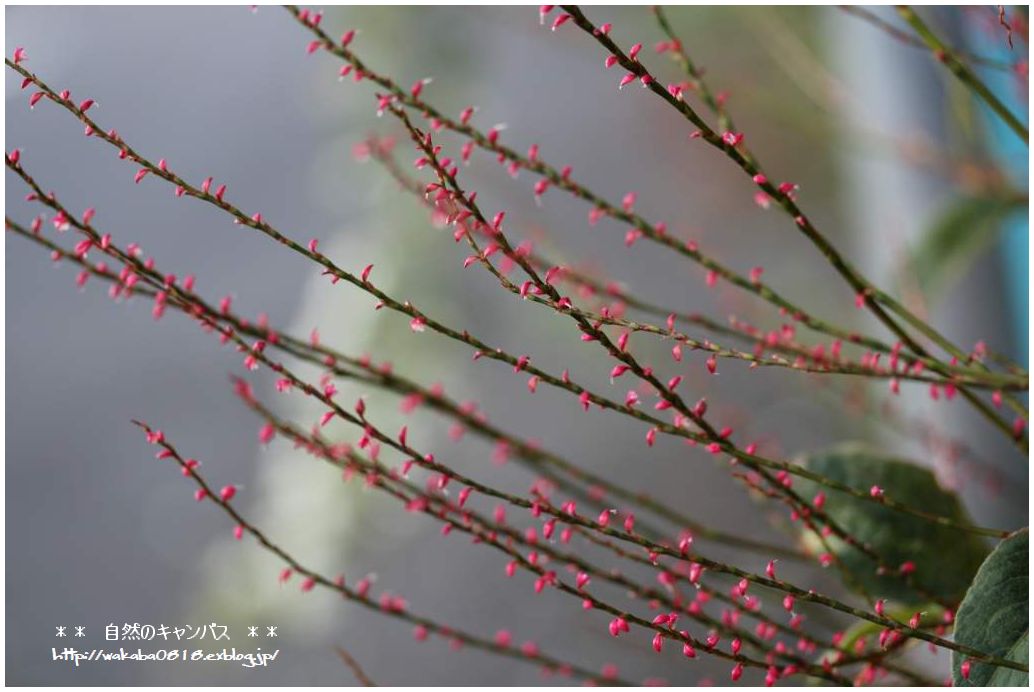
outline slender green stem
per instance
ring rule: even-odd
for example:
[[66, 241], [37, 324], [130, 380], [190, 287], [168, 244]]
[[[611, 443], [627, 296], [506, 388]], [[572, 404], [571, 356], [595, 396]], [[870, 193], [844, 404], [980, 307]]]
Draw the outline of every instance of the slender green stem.
[[[929, 48], [924, 41], [888, 22], [875, 13], [861, 6], [842, 5], [838, 8], [848, 14], [855, 16], [877, 28], [892, 38], [907, 46], [924, 50]], [[997, 60], [955, 48], [951, 51], [958, 56], [962, 57], [974, 64], [1006, 72], [1014, 72], [1017, 66], [1007, 61]]]
[[1029, 144], [1029, 135], [1027, 127], [1001, 101], [956, 55], [954, 51], [941, 40], [918, 15], [911, 7], [903, 5], [897, 7], [898, 14], [905, 20], [922, 39], [939, 61], [943, 63], [954, 76], [989, 106], [1025, 144]]

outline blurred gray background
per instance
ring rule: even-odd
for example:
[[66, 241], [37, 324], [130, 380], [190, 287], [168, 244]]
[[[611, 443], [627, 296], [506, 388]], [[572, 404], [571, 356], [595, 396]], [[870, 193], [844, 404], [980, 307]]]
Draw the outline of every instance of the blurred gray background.
[[[543, 680], [534, 666], [412, 640], [409, 626], [276, 581], [279, 567], [250, 542], [235, 543], [223, 515], [193, 500], [189, 486], [169, 464], [158, 462], [129, 419], [141, 418], [159, 427], [217, 483], [240, 483], [240, 507], [305, 562], [353, 581], [376, 572], [377, 588], [405, 595], [413, 611], [490, 636], [500, 627], [590, 669], [614, 660], [629, 680], [658, 676], [683, 685], [726, 677], [726, 666], [648, 655], [645, 635], [611, 640], [603, 615], [588, 615], [558, 592], [533, 597], [529, 578], [503, 579], [504, 559], [459, 537], [441, 538], [434, 523], [399, 512], [391, 501], [339, 482], [338, 475], [279, 443], [259, 449], [256, 419], [235, 400], [226, 374], [242, 373], [239, 356], [174, 313], [155, 324], [146, 300], [114, 304], [99, 283], [77, 291], [73, 272], [21, 238], [9, 237], [6, 249], [7, 684], [353, 684], [332, 646], [342, 645], [382, 684], [533, 684]], [[374, 165], [354, 162], [351, 147], [368, 133], [401, 134], [392, 122], [375, 117], [372, 86], [338, 82], [335, 58], [304, 53], [309, 36], [280, 8], [36, 8], [7, 8], [6, 54], [24, 45], [29, 69], [76, 98], [96, 98], [95, 120], [196, 183], [209, 175], [229, 183], [229, 197], [300, 240], [318, 237], [325, 252], [348, 270], [375, 263], [377, 283], [425, 310], [548, 367], [607, 389], [608, 363], [567, 324], [505, 294], [485, 271], [459, 269], [465, 253]], [[406, 85], [430, 75], [427, 99], [449, 114], [476, 103], [478, 126], [508, 123], [503, 139], [522, 151], [535, 141], [548, 162], [574, 165], [575, 177], [611, 200], [637, 189], [639, 211], [738, 269], [763, 264], [767, 280], [818, 314], [877, 330], [853, 310], [853, 297], [786, 219], [753, 206], [751, 186], [721, 156], [687, 139], [686, 123], [636, 86], [620, 91], [597, 46], [570, 26], [551, 34], [530, 8], [332, 8], [323, 21], [331, 35], [361, 27], [355, 46], [362, 59]], [[530, 396], [521, 378], [429, 333], [414, 335], [400, 316], [373, 312], [370, 300], [343, 285], [332, 288], [306, 262], [153, 179], [133, 186], [134, 170], [50, 103], [29, 111], [17, 77], [8, 71], [6, 149], [22, 148], [24, 166], [74, 210], [97, 207], [96, 225], [123, 243], [138, 241], [165, 271], [197, 274], [199, 291], [213, 301], [232, 293], [236, 310], [304, 336], [317, 325], [325, 340], [350, 353], [368, 352], [427, 384], [440, 380], [457, 399], [477, 399], [489, 418], [635, 489], [648, 489], [701, 521], [766, 540], [789, 542], [707, 454], [664, 439], [648, 450], [639, 425], [597, 412], [584, 415], [571, 398], [545, 388]], [[769, 171], [801, 184], [803, 205], [843, 248], [889, 287], [908, 275], [907, 250], [953, 196], [972, 193], [973, 182], [914, 153], [917, 141], [977, 166], [994, 167], [981, 127], [958, 128], [959, 93], [926, 56], [835, 10], [673, 8], [669, 17], [713, 85], [729, 91], [729, 108]], [[894, 434], [842, 404], [848, 387], [881, 401], [886, 392], [843, 381], [828, 386], [804, 375], [723, 364], [720, 378], [704, 377], [702, 357], [690, 354], [682, 364], [687, 389], [709, 397], [715, 417], [762, 441], [770, 454], [794, 454], [855, 437], [912, 454], [961, 487], [976, 522], [1012, 527], [1026, 524], [1027, 465], [957, 402], [931, 407], [921, 387], [898, 402], [913, 414], [966, 440], [998, 475], [999, 488], [973, 481], [928, 447]], [[540, 236], [568, 260], [594, 266], [650, 299], [720, 318], [733, 314], [773, 327], [778, 318], [730, 289], [705, 290], [701, 269], [644, 241], [626, 250], [623, 228], [609, 221], [589, 230], [585, 205], [551, 189], [536, 208], [527, 174], [514, 181], [489, 156], [478, 154], [464, 174], [488, 210], [506, 209], [513, 234]], [[230, 623], [237, 648], [251, 648], [246, 625], [279, 625], [281, 657], [272, 667], [66, 664], [51, 661], [50, 649], [73, 641], [54, 638], [55, 626], [87, 625], [90, 646], [102, 646], [107, 623], [194, 624]], [[999, 251], [991, 244], [928, 306], [939, 326], [965, 346], [983, 338], [1000, 351], [1019, 355], [1027, 324], [1012, 325]], [[515, 463], [496, 469], [488, 444], [449, 441], [440, 420], [423, 412], [410, 418], [415, 443], [467, 471], [519, 492], [532, 478]], [[612, 20], [621, 43], [644, 42], [643, 59], [670, 81], [678, 70], [651, 50], [661, 37], [646, 7], [588, 10], [596, 22]], [[386, 430], [401, 423], [396, 398], [342, 386], [342, 401], [363, 392]], [[35, 212], [17, 178], [7, 175], [6, 213], [25, 224]], [[319, 413], [287, 396], [278, 409], [306, 426]], [[664, 346], [633, 338], [635, 347], [675, 374]], [[758, 571], [765, 559], [709, 546], [711, 553]], [[835, 590], [834, 582], [804, 569], [810, 584]], [[264, 397], [272, 397], [268, 377], [253, 377]], [[409, 165], [413, 150], [400, 144], [400, 160]], [[944, 13], [945, 27], [965, 18]]]

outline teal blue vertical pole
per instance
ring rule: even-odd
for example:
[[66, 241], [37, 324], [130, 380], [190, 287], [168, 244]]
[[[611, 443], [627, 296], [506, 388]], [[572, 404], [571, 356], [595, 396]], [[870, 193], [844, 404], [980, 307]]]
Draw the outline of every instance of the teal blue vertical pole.
[[[1009, 218], [1003, 226], [999, 250], [1001, 259], [1015, 341], [1013, 345], [1015, 358], [1026, 364], [1029, 345], [1029, 237], [1028, 213], [1025, 209]], [[990, 152], [1002, 169], [1019, 189], [1028, 189], [1028, 174], [1029, 148], [985, 105], [982, 114], [987, 127]], [[1029, 56], [1027, 45], [1020, 37], [1014, 36], [1015, 46], [1011, 51], [1007, 45], [1005, 31], [989, 31], [986, 25], [976, 22], [966, 22], [970, 26], [968, 39], [975, 52], [996, 60], [1027, 63]], [[985, 67], [978, 67], [978, 74], [988, 87], [1024, 122], [1029, 122], [1029, 104], [1024, 96], [1027, 92], [1027, 82], [1015, 74]]]

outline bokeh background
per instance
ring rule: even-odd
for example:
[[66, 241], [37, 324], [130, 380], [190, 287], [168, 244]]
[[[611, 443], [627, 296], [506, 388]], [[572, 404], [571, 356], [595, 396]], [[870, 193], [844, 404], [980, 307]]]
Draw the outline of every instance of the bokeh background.
[[[278, 566], [249, 542], [236, 543], [222, 514], [196, 502], [183, 478], [154, 455], [128, 420], [140, 417], [160, 427], [218, 483], [239, 482], [241, 508], [304, 561], [354, 580], [375, 572], [378, 588], [405, 595], [414, 611], [491, 636], [500, 627], [590, 668], [614, 660], [628, 679], [658, 676], [683, 685], [724, 678], [725, 666], [647, 655], [644, 637], [610, 639], [603, 616], [589, 616], [558, 592], [532, 598], [529, 578], [504, 579], [504, 561], [353, 485], [281, 443], [259, 448], [256, 419], [235, 400], [226, 374], [240, 371], [240, 357], [175, 314], [154, 323], [146, 300], [113, 303], [97, 283], [77, 291], [74, 274], [20, 238], [9, 237], [6, 249], [6, 640], [7, 684], [351, 684], [354, 680], [332, 651], [343, 645], [380, 684], [533, 684], [543, 681], [535, 667], [413, 640], [408, 626], [277, 581]], [[372, 86], [339, 81], [333, 56], [305, 54], [308, 35], [280, 8], [8, 7], [5, 52], [24, 45], [29, 69], [78, 98], [96, 98], [96, 120], [192, 180], [228, 181], [232, 199], [300, 239], [319, 237], [322, 249], [346, 269], [374, 263], [378, 284], [450, 323], [606, 389], [609, 366], [568, 324], [511, 298], [483, 270], [460, 270], [464, 254], [378, 166], [354, 161], [351, 148], [368, 134], [400, 135], [395, 123], [376, 117]], [[923, 249], [963, 200], [1026, 190], [1027, 156], [929, 56], [836, 9], [671, 8], [670, 18], [771, 173], [800, 183], [803, 206], [851, 257], [965, 346], [980, 340], [1026, 364], [1027, 332], [1026, 208], [1002, 215], [919, 281]], [[331, 8], [323, 19], [331, 34], [360, 27], [355, 49], [371, 65], [405, 83], [433, 76], [426, 98], [450, 114], [476, 103], [479, 127], [507, 123], [503, 138], [520, 151], [537, 142], [547, 161], [574, 165], [575, 177], [610, 200], [638, 190], [637, 210], [740, 270], [763, 264], [766, 279], [816, 313], [880, 333], [852, 307], [854, 297], [785, 218], [754, 206], [750, 184], [718, 154], [689, 140], [685, 121], [635, 86], [620, 91], [597, 46], [570, 26], [551, 34], [532, 8], [398, 8]], [[597, 412], [583, 414], [571, 398], [544, 388], [531, 396], [521, 378], [429, 333], [415, 335], [398, 315], [374, 312], [370, 299], [343, 285], [331, 288], [308, 263], [150, 178], [135, 187], [132, 169], [47, 102], [30, 112], [17, 77], [6, 76], [6, 148], [21, 147], [26, 168], [73, 209], [98, 208], [95, 224], [123, 243], [137, 241], [168, 272], [197, 274], [199, 292], [213, 300], [232, 294], [236, 310], [305, 336], [317, 326], [324, 340], [351, 354], [369, 353], [424, 383], [442, 382], [457, 399], [476, 399], [489, 418], [634, 489], [647, 489], [702, 521], [763, 540], [791, 541], [709, 456], [666, 439], [646, 449], [639, 425]], [[716, 416], [764, 441], [767, 452], [795, 454], [858, 438], [937, 468], [944, 483], [959, 487], [976, 522], [1015, 528], [1027, 524], [1028, 466], [958, 402], [931, 405], [923, 389], [906, 387], [898, 408], [976, 450], [976, 471], [944, 445], [900, 434], [844, 401], [865, 398], [876, 411], [886, 388], [723, 364], [719, 378], [705, 378], [700, 355], [684, 360], [687, 388], [708, 397]], [[540, 240], [556, 254], [625, 282], [636, 294], [689, 311], [777, 325], [778, 317], [730, 289], [705, 290], [702, 270], [644, 241], [626, 250], [623, 227], [607, 221], [590, 230], [584, 204], [551, 190], [537, 207], [526, 174], [513, 181], [491, 156], [477, 154], [465, 173], [488, 210], [507, 209], [510, 232]], [[72, 665], [51, 661], [51, 650], [56, 626], [87, 625], [89, 646], [102, 646], [108, 623], [178, 624], [229, 623], [234, 645], [250, 649], [246, 625], [278, 625], [280, 657], [270, 668], [249, 670], [233, 665]], [[441, 420], [425, 412], [409, 418], [412, 440], [468, 472], [520, 491], [532, 478], [517, 465], [495, 467], [488, 444], [451, 441]], [[954, 42], [1008, 60], [1026, 59], [1025, 40], [1009, 53], [989, 10], [929, 10], [926, 15]], [[644, 42], [644, 58], [658, 74], [675, 81], [678, 69], [649, 48], [662, 38], [647, 8], [587, 9], [596, 22], [613, 21], [621, 43]], [[343, 401], [362, 393], [387, 430], [402, 422], [395, 397], [342, 385]], [[34, 212], [18, 179], [6, 176], [6, 214], [26, 223]], [[1026, 113], [1026, 79], [988, 75], [1013, 109]], [[304, 403], [281, 396], [277, 409], [304, 424], [319, 415]], [[711, 546], [711, 552], [757, 570], [765, 560]], [[666, 347], [642, 340], [636, 348], [667, 365]], [[813, 584], [835, 590], [834, 582], [807, 569]], [[268, 378], [257, 376], [260, 393], [270, 396]]]

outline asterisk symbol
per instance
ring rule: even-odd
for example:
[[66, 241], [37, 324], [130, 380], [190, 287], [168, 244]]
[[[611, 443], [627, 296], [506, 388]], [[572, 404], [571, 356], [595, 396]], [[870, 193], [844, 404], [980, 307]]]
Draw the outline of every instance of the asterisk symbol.
[[85, 626], [75, 626], [75, 637], [85, 637]]
[[67, 636], [65, 632], [66, 627], [64, 626], [56, 626], [56, 634], [55, 636], [59, 637], [63, 637]]
[[257, 631], [257, 626], [249, 626], [248, 629], [248, 637], [256, 637], [258, 636]]
[[278, 636], [276, 631], [278, 627], [274, 626], [267, 626], [267, 638], [277, 637]]

